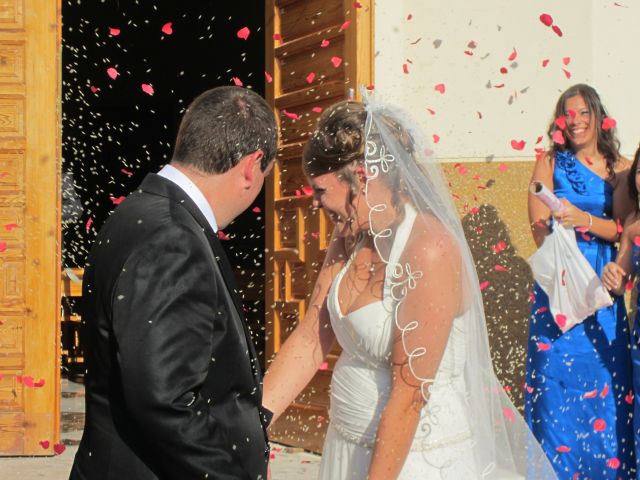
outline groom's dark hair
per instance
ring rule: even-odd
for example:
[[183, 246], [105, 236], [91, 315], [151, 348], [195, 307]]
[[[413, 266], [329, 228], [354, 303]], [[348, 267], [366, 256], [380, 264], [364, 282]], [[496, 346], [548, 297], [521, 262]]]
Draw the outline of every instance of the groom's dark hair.
[[230, 86], [212, 88], [201, 94], [191, 103], [182, 119], [177, 136], [172, 161], [184, 165], [190, 165], [207, 174], [221, 174], [234, 167], [242, 157], [258, 150], [262, 151], [261, 169], [264, 172], [276, 154], [278, 132], [274, 115], [272, 110], [262, 97], [248, 89]]

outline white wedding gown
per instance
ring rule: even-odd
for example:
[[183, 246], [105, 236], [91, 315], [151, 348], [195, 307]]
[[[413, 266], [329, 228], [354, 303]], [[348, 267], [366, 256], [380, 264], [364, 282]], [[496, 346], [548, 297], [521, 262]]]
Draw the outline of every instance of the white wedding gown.
[[[343, 350], [335, 366], [331, 383], [330, 422], [323, 450], [319, 476], [321, 480], [363, 480], [367, 478], [380, 417], [389, 397], [391, 385], [390, 356], [395, 325], [392, 314], [393, 306], [390, 289], [391, 272], [409, 238], [416, 215], [414, 210], [410, 209], [398, 229], [386, 269], [383, 300], [372, 303], [345, 315], [341, 314], [338, 298], [339, 285], [350, 262], [338, 273], [329, 292], [327, 302], [333, 329]], [[472, 450], [473, 440], [467, 419], [465, 387], [463, 376], [465, 353], [465, 316], [455, 319], [428, 402], [422, 411], [416, 434], [399, 479], [473, 479], [481, 477], [476, 466]]]

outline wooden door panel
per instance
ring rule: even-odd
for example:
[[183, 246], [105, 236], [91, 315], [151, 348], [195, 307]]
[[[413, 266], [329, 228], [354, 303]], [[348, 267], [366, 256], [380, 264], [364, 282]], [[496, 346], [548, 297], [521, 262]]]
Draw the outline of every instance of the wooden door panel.
[[[59, 88], [60, 16], [59, 1], [21, 0], [0, 0], [0, 455], [51, 455], [54, 444], [59, 440], [59, 322], [60, 300], [59, 289], [60, 267], [59, 170], [60, 164], [59, 143]], [[49, 446], [46, 450], [40, 444], [49, 441]]]
[[[266, 64], [273, 81], [267, 84], [267, 98], [273, 106], [280, 126], [280, 141], [276, 166], [267, 183], [266, 231], [268, 256], [267, 269], [267, 352], [268, 358], [278, 351], [282, 343], [304, 316], [307, 302], [325, 254], [332, 227], [325, 214], [313, 209], [301, 165], [302, 148], [323, 110], [346, 97], [348, 90], [362, 84], [372, 84], [373, 43], [372, 38], [373, 11], [370, 1], [359, 2], [363, 7], [356, 9], [352, 0], [267, 0], [267, 42], [275, 36], [276, 40], [267, 45]], [[317, 451], [321, 450], [328, 419], [329, 383], [338, 352], [332, 352], [324, 366], [271, 430], [273, 438], [286, 444], [299, 446]], [[337, 67], [332, 61], [333, 56], [341, 59]], [[320, 46], [323, 40], [330, 42], [324, 47]], [[311, 82], [307, 76], [315, 74]]]

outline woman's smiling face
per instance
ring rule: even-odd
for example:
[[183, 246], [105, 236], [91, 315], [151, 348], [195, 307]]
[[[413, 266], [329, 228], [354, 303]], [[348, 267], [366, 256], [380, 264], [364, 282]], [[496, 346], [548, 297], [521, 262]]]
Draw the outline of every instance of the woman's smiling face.
[[566, 127], [566, 132], [569, 140], [574, 150], [580, 148], [591, 145], [597, 138], [597, 130], [595, 116], [581, 95], [577, 95], [567, 99], [565, 103]]

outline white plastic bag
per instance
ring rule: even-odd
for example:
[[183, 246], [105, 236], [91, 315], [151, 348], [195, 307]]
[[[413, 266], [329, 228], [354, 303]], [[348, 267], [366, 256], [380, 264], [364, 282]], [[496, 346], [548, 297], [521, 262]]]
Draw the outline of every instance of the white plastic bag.
[[529, 262], [532, 269], [534, 278], [549, 298], [549, 308], [557, 325], [564, 333], [599, 309], [614, 304], [607, 290], [589, 263], [578, 248], [574, 231], [556, 223], [552, 233], [546, 237], [541, 247], [530, 257]]

